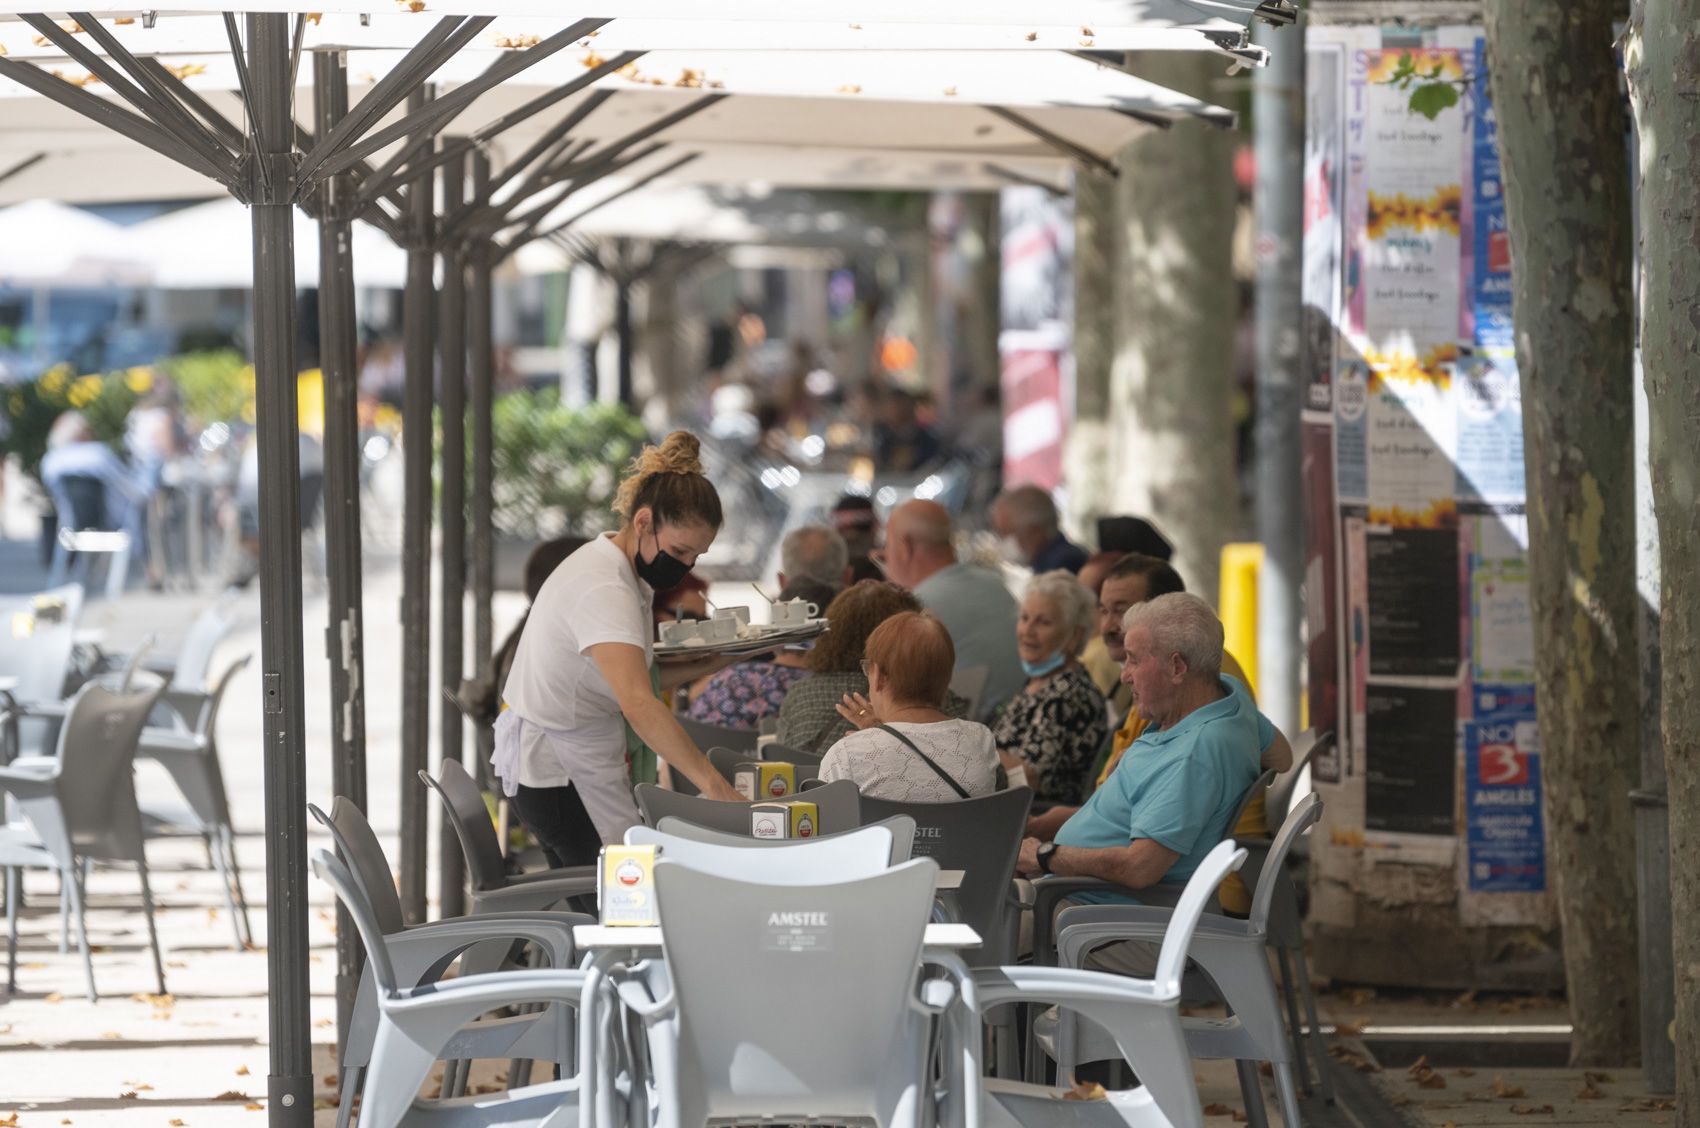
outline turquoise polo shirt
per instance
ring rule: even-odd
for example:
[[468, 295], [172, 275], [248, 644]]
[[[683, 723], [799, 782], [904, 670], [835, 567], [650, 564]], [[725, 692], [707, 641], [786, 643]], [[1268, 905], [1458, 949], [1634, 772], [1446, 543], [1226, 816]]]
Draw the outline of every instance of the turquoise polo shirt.
[[1230, 833], [1229, 822], [1242, 796], [1260, 773], [1261, 750], [1273, 739], [1274, 728], [1257, 709], [1243, 683], [1225, 674], [1221, 680], [1229, 695], [1192, 712], [1168, 729], [1145, 731], [1127, 751], [1113, 773], [1056, 835], [1058, 845], [1088, 848], [1120, 848], [1137, 839], [1150, 839], [1181, 855], [1164, 877], [1165, 882], [1185, 882], [1215, 845]]

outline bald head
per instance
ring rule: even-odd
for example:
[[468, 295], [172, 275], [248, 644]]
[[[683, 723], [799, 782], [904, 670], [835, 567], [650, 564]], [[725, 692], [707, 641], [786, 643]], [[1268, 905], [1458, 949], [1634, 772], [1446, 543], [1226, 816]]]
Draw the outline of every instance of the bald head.
[[900, 585], [912, 588], [934, 573], [954, 563], [956, 558], [952, 540], [952, 522], [949, 512], [935, 501], [915, 499], [894, 509], [888, 521], [885, 563], [888, 576]]

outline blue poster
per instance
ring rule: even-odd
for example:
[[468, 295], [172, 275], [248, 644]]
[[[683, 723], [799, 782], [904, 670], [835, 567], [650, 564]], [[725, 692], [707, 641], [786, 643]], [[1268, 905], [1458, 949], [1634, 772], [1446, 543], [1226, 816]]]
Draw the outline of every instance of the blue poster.
[[1533, 685], [1477, 685], [1474, 694], [1474, 715], [1465, 722], [1465, 799], [1467, 834], [1467, 865], [1469, 890], [1482, 893], [1541, 892], [1546, 889], [1539, 741], [1535, 717], [1535, 693]]
[[1515, 342], [1512, 319], [1511, 259], [1497, 141], [1497, 120], [1489, 91], [1484, 40], [1476, 40], [1473, 77], [1470, 87], [1472, 127], [1470, 142], [1470, 175], [1473, 221], [1471, 298], [1474, 326], [1473, 343], [1477, 351], [1492, 354], [1514, 354]]

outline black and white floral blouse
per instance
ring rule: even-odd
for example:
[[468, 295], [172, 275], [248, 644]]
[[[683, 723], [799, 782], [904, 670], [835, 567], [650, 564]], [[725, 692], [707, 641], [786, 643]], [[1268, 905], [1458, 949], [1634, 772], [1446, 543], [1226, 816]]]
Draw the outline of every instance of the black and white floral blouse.
[[992, 729], [999, 751], [1019, 756], [1037, 775], [1035, 802], [1079, 805], [1091, 790], [1091, 771], [1109, 733], [1105, 700], [1084, 668], [1076, 665], [1057, 673], [1034, 689], [1024, 689], [1007, 703]]

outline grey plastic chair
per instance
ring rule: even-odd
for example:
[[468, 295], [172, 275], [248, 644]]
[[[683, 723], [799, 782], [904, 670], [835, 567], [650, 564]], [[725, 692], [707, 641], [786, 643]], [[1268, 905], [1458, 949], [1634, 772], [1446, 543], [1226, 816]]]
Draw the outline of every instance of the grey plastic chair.
[[1301, 734], [1298, 740], [1292, 766], [1269, 785], [1266, 795], [1267, 824], [1272, 827], [1283, 825], [1291, 809], [1293, 796], [1300, 775], [1317, 754], [1333, 748], [1336, 738], [1332, 730], [1319, 730], [1312, 728]]
[[[654, 826], [662, 817], [675, 816], [708, 828], [734, 833], [749, 834], [749, 802], [713, 800], [671, 792], [651, 784], [638, 784], [635, 789], [635, 798], [645, 825]], [[853, 829], [861, 824], [859, 791], [854, 783], [846, 780], [832, 782], [810, 790], [806, 797], [818, 807], [820, 834], [828, 834]]]
[[140, 733], [162, 689], [123, 695], [92, 684], [74, 697], [59, 734], [57, 756], [0, 768], [0, 789], [12, 797], [25, 822], [0, 826], [0, 867], [5, 868], [8, 927], [8, 989], [16, 990], [17, 918], [21, 868], [45, 868], [57, 871], [77, 920], [77, 932], [90, 1002], [97, 998], [86, 924], [85, 866], [91, 861], [128, 862], [137, 867], [159, 994], [167, 993], [132, 768]]
[[[658, 820], [655, 829], [678, 838], [699, 842], [750, 849], [772, 849], [794, 844], [794, 840], [758, 839], [747, 835], [707, 828], [677, 816], [667, 816]], [[891, 832], [891, 848], [887, 864], [894, 866], [911, 859], [916, 823], [910, 816], [894, 816], [866, 824], [870, 827], [887, 827]], [[829, 834], [817, 835], [815, 840], [829, 839], [858, 832], [853, 829]]]
[[[28, 717], [27, 708], [61, 702], [71, 670], [76, 634], [84, 601], [84, 588], [78, 584], [71, 584], [28, 595], [0, 598], [0, 629], [4, 629], [5, 645], [0, 646], [0, 676], [15, 679], [14, 687], [0, 695], [0, 704], [5, 707], [3, 742], [0, 746], [0, 763], [8, 762], [22, 752], [40, 752], [51, 748], [57, 737], [57, 717]], [[25, 720], [33, 720], [26, 732], [21, 723]]]
[[814, 768], [817, 775], [819, 767], [824, 757], [824, 753], [818, 753], [774, 743], [770, 744], [761, 749], [760, 758], [765, 761], [776, 762], [788, 762], [802, 768], [806, 766]]
[[[929, 1125], [935, 1121], [930, 1073], [932, 1025], [955, 995], [945, 979], [918, 980], [922, 940], [932, 903], [936, 866], [923, 858], [854, 881], [804, 885], [755, 884], [707, 874], [665, 857], [654, 868], [666, 962], [652, 961], [633, 967], [619, 985], [620, 997], [647, 1031], [656, 1128], [697, 1127], [712, 1119], [772, 1123], [869, 1119], [885, 1128]], [[808, 1010], [787, 1023], [784, 1003], [807, 999]]]
[[[582, 1004], [600, 989], [601, 971], [564, 968], [473, 976], [406, 987], [408, 975], [392, 957], [396, 941], [381, 930], [365, 894], [366, 884], [327, 851], [315, 852], [313, 870], [335, 890], [361, 934], [368, 955], [362, 998], [376, 1028], [361, 1091], [362, 1128], [507, 1126], [517, 1128], [546, 1124], [590, 1127], [598, 1059], [606, 1061], [612, 1047], [606, 1031], [596, 1029], [597, 1011]], [[418, 1090], [436, 1061], [458, 1056], [477, 1017], [500, 1008], [541, 1002], [558, 1030], [572, 1007], [579, 1018], [559, 1036], [574, 1047], [562, 1062], [563, 1080], [493, 1095], [429, 1102], [417, 1099]], [[611, 1083], [605, 1095], [616, 1117], [625, 1115]], [[339, 1124], [353, 1101], [346, 1072]]]
[[[1252, 1062], [1269, 1061], [1287, 1128], [1300, 1128], [1300, 1120], [1292, 1064], [1294, 1055], [1282, 1022], [1282, 1009], [1268, 960], [1270, 912], [1283, 864], [1294, 842], [1320, 818], [1322, 802], [1314, 793], [1301, 801], [1280, 829], [1268, 854], [1268, 864], [1256, 885], [1249, 919], [1242, 920], [1209, 914], [1197, 923], [1189, 953], [1233, 1012], [1227, 1019], [1183, 1019], [1189, 1050], [1195, 1058], [1238, 1060], [1248, 1103], [1261, 1108], [1261, 1089]], [[1126, 940], [1156, 940], [1164, 936], [1179, 911], [1149, 906], [1088, 906], [1066, 909], [1060, 916], [1059, 962], [1068, 967], [1081, 967], [1091, 951], [1105, 943]], [[1097, 1060], [1113, 1053], [1097, 1031], [1065, 1021], [1059, 1025], [1054, 1048], [1060, 1074], [1082, 1060]]]
[[[964, 962], [972, 968], [1016, 963], [1021, 905], [1014, 892], [1013, 880], [1032, 798], [1031, 789], [1017, 788], [982, 797], [942, 802], [897, 802], [864, 796], [861, 801], [862, 817], [869, 822], [904, 814], [915, 821], [914, 854], [931, 857], [941, 868], [963, 871], [962, 885], [944, 900], [953, 918], [973, 927], [983, 940], [980, 949], [964, 954]], [[989, 1019], [994, 1033], [994, 1059], [996, 1075], [1014, 1077], [1018, 1071], [1016, 1014], [1006, 1008]]]
[[[247, 654], [228, 667], [209, 693], [200, 696], [202, 701], [191, 717], [171, 728], [145, 727], [138, 747], [138, 758], [156, 761], [168, 772], [187, 804], [194, 821], [191, 829], [204, 840], [209, 861], [220, 879], [227, 908], [235, 931], [235, 946], [239, 951], [252, 942], [246, 899], [241, 886], [240, 869], [234, 846], [234, 830], [216, 737], [217, 720], [223, 699], [232, 681], [253, 657]], [[143, 813], [158, 824], [169, 824], [175, 812], [144, 806]], [[150, 826], [149, 837], [164, 836]], [[171, 704], [172, 693], [168, 688], [164, 700]]]
[[757, 745], [759, 734], [756, 730], [741, 730], [701, 722], [684, 715], [678, 715], [677, 720], [700, 750], [717, 747], [726, 748], [745, 753], [747, 758], [753, 758]]
[[989, 678], [990, 668], [987, 664], [968, 667], [960, 667], [954, 671], [948, 688], [954, 693], [968, 701], [967, 716], [974, 717], [978, 715], [979, 704]]
[[[494, 913], [407, 926], [383, 848], [360, 810], [344, 797], [336, 798], [329, 816], [313, 804], [307, 809], [329, 831], [359, 895], [370, 928], [360, 929], [369, 953], [381, 944], [394, 981], [418, 989], [437, 982], [458, 957], [466, 974], [493, 973], [515, 939], [537, 945], [553, 968], [569, 968], [577, 961], [571, 930], [575, 924], [594, 924], [594, 917], [573, 913]], [[442, 1058], [456, 1064], [486, 1058], [552, 1061], [571, 1066], [573, 1027], [564, 1015], [543, 1011], [473, 1023], [443, 1045]], [[341, 1094], [337, 1125], [346, 1128], [352, 1109], [352, 1097], [372, 1059], [379, 1026], [377, 969], [369, 961], [362, 972], [346, 1043], [341, 1048]], [[465, 1085], [458, 1069], [445, 1075], [443, 1093], [457, 1092]], [[477, 962], [471, 953], [481, 945], [494, 956]]]
[[973, 972], [973, 1000], [982, 1011], [1005, 1004], [1053, 1004], [1106, 1030], [1120, 1055], [1132, 1063], [1141, 1084], [1135, 1089], [1109, 1092], [1105, 1101], [1060, 1102], [1057, 1092], [999, 1081], [985, 1081], [985, 1123], [995, 1125], [1154, 1128], [1202, 1128], [1204, 1120], [1179, 1011], [1182, 974], [1201, 914], [1223, 878], [1242, 864], [1246, 851], [1225, 840], [1210, 852], [1186, 885], [1165, 932], [1154, 976], [1149, 981], [1069, 968], [1009, 966]]
[[773, 842], [769, 849], [754, 845], [758, 840], [745, 838], [741, 844], [713, 843], [674, 834], [655, 828], [639, 826], [627, 830], [624, 841], [629, 845], [654, 845], [661, 848], [661, 857], [707, 873], [738, 880], [783, 884], [819, 883], [875, 874], [890, 868], [892, 833], [888, 826], [872, 826], [828, 837]]
[[435, 778], [421, 769], [418, 777], [436, 794], [462, 848], [468, 878], [470, 914], [549, 910], [571, 898], [596, 892], [595, 865], [568, 867], [515, 875], [509, 873], [480, 788], [458, 760], [444, 759]]

